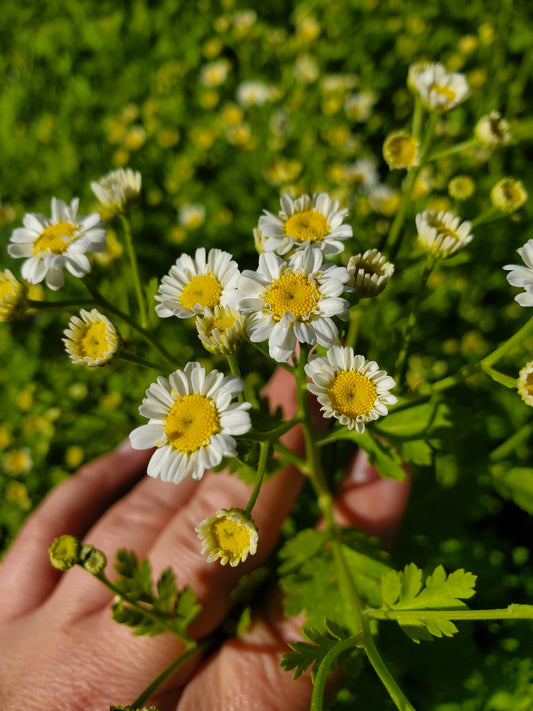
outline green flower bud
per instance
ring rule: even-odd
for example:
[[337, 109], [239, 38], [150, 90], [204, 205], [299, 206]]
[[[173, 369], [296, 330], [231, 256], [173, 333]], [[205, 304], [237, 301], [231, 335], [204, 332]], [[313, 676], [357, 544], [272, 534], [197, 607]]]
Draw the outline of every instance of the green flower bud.
[[50, 560], [52, 565], [59, 570], [68, 570], [78, 563], [80, 559], [81, 543], [79, 539], [71, 535], [64, 535], [55, 539], [49, 549]]
[[94, 575], [100, 574], [104, 569], [107, 563], [107, 559], [104, 553], [90, 544], [82, 545], [80, 557], [80, 562], [87, 571]]

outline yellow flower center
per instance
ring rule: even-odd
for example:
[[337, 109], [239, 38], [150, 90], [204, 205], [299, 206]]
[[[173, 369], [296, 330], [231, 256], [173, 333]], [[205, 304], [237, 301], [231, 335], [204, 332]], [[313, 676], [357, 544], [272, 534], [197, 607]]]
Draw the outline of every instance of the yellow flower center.
[[218, 433], [221, 429], [217, 409], [212, 399], [195, 393], [182, 397], [174, 403], [164, 423], [164, 427], [168, 442], [182, 453], [191, 453], [207, 445], [214, 434]]
[[393, 135], [386, 140], [384, 146], [384, 157], [391, 168], [412, 167], [416, 161], [418, 150], [418, 142], [409, 135]]
[[58, 224], [47, 226], [34, 242], [34, 254], [46, 253], [61, 254], [68, 248], [77, 229], [76, 226], [66, 222], [59, 222]]
[[354, 418], [361, 415], [368, 415], [372, 409], [377, 396], [377, 391], [374, 383], [361, 373], [356, 371], [342, 371], [337, 373], [328, 391], [332, 406], [335, 410], [351, 418]]
[[202, 307], [214, 308], [219, 302], [222, 291], [222, 286], [216, 277], [211, 274], [199, 275], [193, 277], [183, 290], [180, 299], [181, 305], [185, 308], [193, 309], [198, 303]]
[[359, 260], [356, 265], [356, 271], [363, 270], [367, 274], [376, 275], [380, 276], [383, 275], [383, 271], [378, 264], [365, 260]]
[[283, 275], [269, 287], [264, 298], [265, 302], [270, 308], [274, 320], [280, 320], [286, 312], [292, 313], [298, 321], [307, 321], [315, 311], [317, 303], [320, 299], [320, 291], [310, 279], [298, 273], [289, 273]]
[[310, 210], [295, 213], [285, 221], [284, 230], [286, 235], [293, 238], [298, 242], [302, 242], [308, 240], [322, 240], [329, 232], [329, 228], [326, 217], [320, 213], [314, 210]]
[[430, 92], [434, 92], [444, 97], [449, 104], [454, 101], [456, 97], [456, 92], [448, 86], [441, 85], [437, 84], [433, 84], [430, 88]]
[[211, 336], [214, 330], [217, 329], [223, 334], [227, 329], [231, 330], [235, 324], [235, 318], [232, 314], [228, 315], [223, 313], [223, 314], [217, 317], [213, 317], [210, 321], [207, 330], [207, 335]]
[[3, 280], [0, 274], [0, 304], [5, 300], [11, 297], [17, 296], [19, 290], [16, 283], [7, 279]]
[[104, 357], [109, 350], [110, 347], [107, 324], [101, 321], [99, 321], [88, 324], [84, 332], [79, 341], [78, 345], [80, 353], [80, 357], [84, 358], [87, 357], [95, 360]]
[[212, 525], [211, 534], [213, 539], [216, 544], [216, 548], [233, 559], [241, 557], [250, 548], [250, 531], [246, 525], [240, 525], [239, 522], [228, 517], [224, 516], [216, 519]]
[[533, 396], [533, 370], [528, 372], [525, 378], [522, 379], [521, 384], [521, 388], [526, 392], [528, 396]]

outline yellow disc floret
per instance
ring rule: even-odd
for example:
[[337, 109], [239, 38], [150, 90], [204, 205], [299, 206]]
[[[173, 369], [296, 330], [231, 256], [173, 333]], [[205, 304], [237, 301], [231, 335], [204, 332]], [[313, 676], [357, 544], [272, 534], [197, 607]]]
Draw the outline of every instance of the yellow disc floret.
[[251, 533], [248, 527], [240, 522], [229, 517], [222, 517], [215, 520], [212, 525], [211, 534], [214, 543], [216, 547], [223, 555], [228, 557], [232, 560], [242, 557], [245, 552], [250, 549]]
[[270, 308], [274, 320], [280, 320], [286, 312], [292, 313], [298, 321], [305, 321], [310, 319], [315, 310], [321, 295], [319, 290], [313, 281], [299, 273], [286, 273], [273, 283], [265, 294], [264, 301]]
[[436, 229], [438, 236], [445, 237], [450, 237], [457, 240], [459, 239], [459, 235], [454, 231], [449, 228], [440, 220], [434, 216], [428, 216], [428, 224], [432, 227]]
[[202, 307], [214, 308], [219, 302], [222, 291], [222, 286], [216, 277], [212, 274], [205, 274], [193, 277], [183, 290], [179, 298], [183, 307], [192, 309], [198, 304]]
[[80, 358], [89, 358], [94, 360], [105, 357], [110, 348], [108, 333], [108, 327], [106, 323], [102, 321], [96, 321], [88, 324], [84, 333], [80, 338], [78, 346]]
[[165, 432], [168, 442], [175, 448], [183, 453], [191, 453], [209, 444], [211, 437], [221, 431], [217, 408], [211, 398], [194, 393], [190, 395], [183, 396], [174, 403], [164, 423]]
[[303, 242], [307, 240], [312, 240], [314, 241], [321, 240], [329, 234], [329, 228], [327, 218], [320, 213], [314, 210], [306, 210], [308, 211], [297, 212], [291, 216], [285, 221], [284, 230], [286, 235], [293, 238], [298, 242]]
[[76, 226], [66, 222], [59, 222], [44, 229], [35, 242], [33, 247], [35, 255], [44, 253], [63, 254], [71, 243], [77, 228]]
[[359, 372], [353, 371], [342, 371], [337, 374], [329, 387], [329, 394], [332, 406], [335, 410], [351, 418], [355, 418], [362, 415], [368, 415], [372, 409], [377, 397], [377, 389], [373, 382]]
[[446, 99], [447, 103], [451, 103], [455, 100], [456, 96], [456, 92], [448, 86], [441, 85], [437, 84], [433, 84], [430, 88], [430, 92], [434, 92], [442, 96]]

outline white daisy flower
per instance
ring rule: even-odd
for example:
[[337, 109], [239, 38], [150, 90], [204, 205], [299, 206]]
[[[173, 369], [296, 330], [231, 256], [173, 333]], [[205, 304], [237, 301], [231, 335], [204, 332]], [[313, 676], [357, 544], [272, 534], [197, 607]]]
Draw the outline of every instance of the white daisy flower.
[[470, 88], [464, 75], [459, 73], [448, 73], [441, 63], [432, 63], [415, 73], [412, 80], [423, 102], [428, 109], [443, 112], [450, 110], [468, 98], [470, 94]]
[[207, 562], [211, 563], [219, 559], [221, 564], [225, 565], [229, 562], [230, 566], [234, 567], [256, 553], [258, 538], [257, 528], [246, 512], [240, 509], [233, 508], [231, 509], [221, 509], [217, 513], [201, 522], [195, 529], [203, 543], [202, 553], [208, 554]]
[[326, 418], [335, 417], [343, 425], [360, 433], [364, 431], [366, 422], [373, 421], [388, 413], [387, 405], [391, 405], [397, 402], [397, 398], [388, 391], [395, 386], [395, 382], [384, 370], [380, 370], [376, 362], [367, 360], [361, 355], [354, 355], [353, 348], [336, 345], [328, 350], [327, 356], [311, 356], [305, 367], [305, 372], [312, 382], [307, 384], [308, 390], [317, 396], [318, 402], [322, 405], [321, 410]]
[[252, 105], [261, 105], [270, 99], [271, 91], [267, 85], [259, 81], [248, 81], [241, 83], [237, 89], [237, 102], [242, 106], [246, 108]]
[[234, 306], [237, 296], [236, 289], [240, 274], [237, 264], [230, 253], [217, 249], [211, 249], [207, 255], [204, 247], [196, 250], [194, 259], [186, 254], [181, 255], [170, 270], [169, 274], [163, 277], [156, 300], [160, 302], [156, 307], [157, 314], [163, 318], [174, 315], [181, 319], [203, 314], [206, 308], [214, 309], [217, 305]]
[[436, 213], [430, 209], [416, 215], [416, 224], [419, 244], [428, 252], [437, 258], [445, 258], [453, 254], [470, 242], [473, 238], [470, 232], [470, 222], [460, 223], [460, 218], [450, 211], [443, 211]]
[[105, 248], [106, 231], [98, 213], [82, 216], [77, 215], [79, 199], [75, 197], [68, 206], [64, 201], [52, 197], [51, 206], [51, 219], [40, 214], [28, 213], [23, 218], [24, 227], [15, 229], [11, 237], [11, 242], [8, 247], [8, 253], [14, 258], [26, 258], [21, 270], [23, 278], [32, 284], [37, 284], [44, 280], [49, 288], [56, 290], [62, 287], [64, 283], [63, 269], [65, 268], [76, 277], [82, 277], [90, 271], [90, 264], [86, 252], [102, 252]]
[[245, 319], [237, 310], [230, 307], [216, 306], [213, 310], [206, 308], [204, 314], [196, 317], [195, 323], [199, 337], [206, 350], [216, 355], [226, 355], [236, 353], [246, 338]]
[[135, 205], [139, 197], [141, 191], [142, 179], [141, 173], [130, 168], [120, 168], [112, 171], [103, 177], [97, 182], [91, 182], [91, 189], [99, 201], [112, 212], [125, 212]]
[[83, 309], [80, 312], [80, 317], [74, 316], [70, 319], [67, 329], [65, 329], [63, 341], [67, 352], [73, 363], [79, 365], [86, 365], [90, 367], [100, 366], [112, 359], [120, 345], [120, 339], [116, 330], [110, 320], [96, 309], [89, 312]]
[[28, 289], [27, 285], [22, 283], [17, 280], [8, 268], [0, 272], [0, 322], [11, 321], [23, 314], [27, 307], [27, 295]]
[[344, 248], [343, 241], [353, 236], [352, 226], [341, 224], [348, 213], [347, 209], [339, 209], [339, 201], [330, 199], [327, 193], [317, 193], [312, 196], [304, 195], [295, 200], [288, 194], [284, 194], [281, 199], [281, 210], [277, 216], [265, 209], [265, 214], [259, 220], [259, 227], [265, 239], [263, 247], [265, 251], [272, 251], [283, 256], [293, 249], [302, 249], [309, 245], [320, 248], [326, 255], [339, 254]]
[[340, 297], [349, 278], [348, 269], [332, 264], [323, 265], [323, 256], [320, 249], [308, 247], [304, 250], [296, 253], [287, 262], [271, 252], [264, 252], [259, 257], [259, 268], [255, 271], [245, 270], [239, 281], [239, 290], [242, 297], [238, 307], [241, 312], [250, 314], [247, 319], [247, 330], [251, 342], [269, 341], [270, 356], [278, 362], [286, 362], [294, 351], [297, 341], [313, 345], [317, 343], [329, 348], [337, 339], [339, 333], [332, 317], [338, 317], [345, 320], [348, 314], [348, 301]]
[[349, 183], [364, 188], [364, 189], [373, 187], [379, 182], [379, 176], [375, 161], [371, 158], [362, 158], [346, 166], [344, 170], [344, 177]]
[[517, 251], [526, 266], [513, 264], [505, 265], [502, 269], [508, 270], [507, 279], [510, 285], [523, 288], [526, 291], [517, 295], [515, 299], [520, 305], [526, 307], [533, 306], [533, 239], [530, 239], [520, 248]]
[[178, 484], [188, 473], [194, 479], [201, 479], [205, 470], [219, 465], [223, 458], [236, 456], [236, 442], [233, 436], [245, 434], [251, 427], [250, 415], [245, 411], [252, 406], [248, 403], [234, 403], [230, 401], [243, 390], [244, 383], [237, 376], [226, 376], [215, 369], [207, 373], [199, 363], [189, 362], [184, 369], [173, 372], [168, 379], [160, 376], [148, 389], [139, 411], [150, 422], [133, 430], [130, 435], [131, 447], [138, 449], [157, 448], [149, 462], [147, 470], [148, 475]]
[[350, 257], [347, 265], [347, 269], [350, 275], [350, 280], [347, 285], [352, 287], [357, 297], [361, 298], [365, 298], [377, 296], [384, 290], [387, 283], [394, 272], [394, 265], [386, 260], [385, 256], [376, 249], [372, 249]]

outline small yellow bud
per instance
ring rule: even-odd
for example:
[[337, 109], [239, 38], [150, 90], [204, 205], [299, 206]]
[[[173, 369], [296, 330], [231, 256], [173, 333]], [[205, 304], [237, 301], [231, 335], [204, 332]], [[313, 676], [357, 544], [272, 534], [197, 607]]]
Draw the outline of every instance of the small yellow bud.
[[100, 550], [89, 544], [87, 544], [82, 546], [80, 554], [80, 562], [87, 571], [94, 575], [98, 575], [104, 570], [107, 563], [107, 559], [104, 553]]
[[79, 562], [81, 550], [81, 541], [72, 535], [64, 535], [55, 539], [49, 549], [50, 560], [53, 567], [63, 571], [71, 568]]
[[492, 188], [490, 195], [490, 200], [494, 207], [507, 214], [511, 214], [520, 208], [525, 202], [528, 196], [526, 191], [521, 181], [509, 177], [505, 177]]
[[462, 201], [469, 199], [473, 194], [475, 190], [475, 183], [469, 176], [459, 175], [450, 180], [448, 187], [448, 194], [454, 199]]
[[391, 170], [404, 168], [408, 169], [416, 165], [418, 159], [419, 149], [419, 142], [409, 134], [403, 131], [397, 131], [390, 134], [385, 140], [383, 147], [383, 156], [388, 165]]

